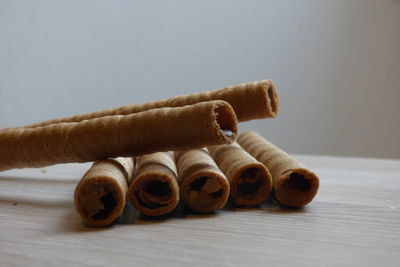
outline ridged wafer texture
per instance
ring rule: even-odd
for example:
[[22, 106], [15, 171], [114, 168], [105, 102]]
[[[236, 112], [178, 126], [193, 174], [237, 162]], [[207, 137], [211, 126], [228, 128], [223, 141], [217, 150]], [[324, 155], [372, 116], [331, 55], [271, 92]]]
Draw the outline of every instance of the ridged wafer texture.
[[272, 176], [274, 184], [273, 186], [276, 199], [282, 204], [293, 207], [301, 207], [311, 202], [317, 193], [319, 186], [319, 178], [303, 164], [298, 161], [293, 157], [271, 143], [257, 133], [252, 131], [241, 133], [238, 138], [237, 142], [248, 152], [267, 167]]
[[208, 147], [210, 154], [219, 167], [226, 176], [230, 185], [230, 197], [235, 204], [239, 206], [252, 206], [260, 204], [267, 199], [272, 189], [272, 179], [270, 174], [265, 165], [258, 161], [235, 142], [233, 144], [212, 146]]
[[132, 158], [128, 157], [120, 157], [118, 158], [96, 161], [84, 175], [76, 187], [74, 197], [75, 208], [86, 223], [93, 226], [105, 226], [110, 224], [120, 217], [125, 207], [128, 185], [132, 177], [134, 170], [134, 162]]
[[222, 89], [186, 95], [178, 96], [172, 98], [140, 104], [133, 104], [111, 109], [108, 109], [64, 118], [60, 118], [46, 121], [29, 125], [24, 127], [37, 127], [62, 122], [77, 122], [90, 119], [113, 115], [126, 115], [140, 112], [156, 108], [169, 107], [177, 107], [194, 104], [207, 101], [216, 100], [224, 100], [231, 104], [236, 114], [239, 121], [246, 121], [254, 119], [269, 118], [273, 118], [277, 116], [279, 105], [277, 90], [274, 84], [271, 80], [264, 80], [260, 81], [251, 82], [230, 86]]
[[166, 214], [175, 209], [179, 201], [179, 188], [177, 180], [177, 173], [175, 163], [172, 152], [160, 152], [141, 156], [137, 158], [136, 172], [128, 190], [128, 197], [136, 209], [141, 213], [148, 216], [158, 216]]
[[116, 157], [136, 156], [161, 151], [189, 149], [218, 144], [230, 143], [235, 140], [237, 131], [237, 119], [231, 106], [226, 101], [211, 101], [183, 107], [154, 109], [135, 114], [110, 116], [79, 122], [61, 123], [35, 128], [21, 128], [0, 132], [0, 170], [29, 167], [41, 167], [59, 163], [78, 162], [87, 162]]
[[191, 150], [175, 152], [175, 157], [178, 173], [178, 179], [180, 186], [181, 197], [186, 205], [186, 206], [195, 211], [200, 212], [210, 212], [216, 209], [221, 208], [225, 205], [229, 194], [229, 184], [227, 179], [211, 157], [206, 149], [201, 148]]

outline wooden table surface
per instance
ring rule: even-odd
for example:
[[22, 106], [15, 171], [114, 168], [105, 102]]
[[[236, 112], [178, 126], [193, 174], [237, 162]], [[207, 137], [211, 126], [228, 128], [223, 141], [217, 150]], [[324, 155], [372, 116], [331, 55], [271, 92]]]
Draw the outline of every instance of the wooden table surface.
[[73, 192], [76, 184], [90, 164], [71, 164], [54, 166], [43, 169], [14, 170], [0, 173], [0, 266], [76, 266], [190, 266], [315, 266], [400, 266], [400, 160], [393, 160], [305, 156], [297, 156], [320, 176], [321, 184], [320, 190], [314, 201], [307, 207], [299, 210], [285, 209], [273, 203], [267, 203], [258, 208], [250, 209], [236, 209], [229, 205], [224, 209], [208, 215], [188, 214], [182, 205], [168, 217], [150, 220], [137, 215], [130, 205], [121, 219], [111, 227], [101, 228], [91, 228], [84, 226], [73, 205]]

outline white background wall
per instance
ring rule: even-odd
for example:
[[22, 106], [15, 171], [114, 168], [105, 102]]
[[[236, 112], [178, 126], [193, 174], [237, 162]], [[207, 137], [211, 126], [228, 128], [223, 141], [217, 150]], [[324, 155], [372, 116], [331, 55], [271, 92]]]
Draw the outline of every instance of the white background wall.
[[254, 121], [240, 125], [241, 129], [255, 129], [288, 151], [297, 153], [400, 158], [400, 0], [281, 1], [79, 1], [34, 1], [0, 0], [0, 128], [26, 124], [51, 118], [133, 103], [141, 102], [210, 89], [215, 89], [238, 83], [269, 78], [274, 80], [280, 92], [281, 111], [278, 119]]

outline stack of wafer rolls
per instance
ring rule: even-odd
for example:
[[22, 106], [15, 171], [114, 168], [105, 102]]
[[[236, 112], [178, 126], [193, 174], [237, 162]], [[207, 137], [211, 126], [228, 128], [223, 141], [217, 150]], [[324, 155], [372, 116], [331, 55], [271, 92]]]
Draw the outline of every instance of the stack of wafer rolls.
[[[53, 120], [27, 126], [24, 128], [41, 128], [62, 123], [67, 124], [71, 122], [81, 122], [89, 119], [91, 120], [104, 117], [115, 118], [115, 115], [129, 115], [157, 108], [172, 107], [178, 107], [196, 103], [218, 99], [228, 101], [234, 108], [238, 119], [241, 121], [260, 118], [275, 117], [278, 110], [278, 101], [276, 89], [273, 83], [269, 80], [243, 84], [224, 88], [224, 89], [177, 97], [169, 99], [136, 105], [131, 105], [118, 108]], [[168, 159], [168, 153], [157, 153], [143, 156], [138, 158], [138, 168], [134, 179], [129, 188], [129, 198], [136, 208], [142, 213], [149, 216], [155, 216], [167, 213], [175, 207], [179, 198], [179, 194], [174, 177], [174, 171], [171, 164]], [[215, 200], [213, 205], [209, 204], [205, 209], [204, 205], [198, 208], [198, 204], [189, 204], [194, 210], [205, 212], [221, 207], [225, 202], [229, 187], [223, 178], [223, 194]], [[223, 133], [234, 140], [234, 131], [230, 128], [225, 127], [227, 124], [232, 125], [232, 120], [223, 115], [217, 109], [217, 115], [222, 123], [220, 128]], [[149, 190], [154, 188], [153, 193], [167, 192], [166, 196], [156, 196], [149, 194]], [[212, 184], [210, 180], [203, 189], [212, 190]], [[81, 211], [80, 213], [86, 222], [90, 222]], [[81, 192], [79, 184], [75, 192]], [[217, 170], [217, 177], [223, 177]], [[80, 211], [78, 207], [83, 206], [77, 204], [78, 213]], [[97, 225], [101, 225], [98, 221]], [[96, 225], [96, 222], [91, 224]], [[163, 188], [167, 190], [160, 190]]]
[[195, 149], [191, 150], [175, 152], [175, 157], [178, 173], [178, 179], [180, 187], [180, 192], [184, 203], [192, 210], [205, 213], [210, 212], [216, 209], [221, 208], [225, 205], [229, 194], [229, 184], [227, 179], [220, 169], [218, 167], [206, 149]]
[[170, 212], [175, 208], [180, 198], [191, 209], [198, 212], [209, 212], [224, 206], [229, 195], [235, 204], [241, 206], [255, 206], [266, 200], [272, 190], [276, 198], [281, 204], [293, 207], [301, 207], [311, 202], [317, 192], [319, 184], [318, 177], [301, 163], [254, 132], [244, 132], [236, 142], [238, 122], [276, 117], [279, 109], [279, 102], [276, 87], [270, 79], [231, 86], [221, 89], [139, 104], [135, 104], [37, 123], [25, 126], [0, 130], [0, 171], [14, 168], [39, 167], [60, 163], [96, 161], [82, 178], [75, 190], [75, 206], [78, 212], [88, 224], [99, 226], [110, 224], [121, 215], [127, 197], [140, 213], [150, 216], [159, 216]]
[[274, 186], [273, 186], [276, 199], [282, 204], [293, 207], [302, 207], [311, 202], [317, 193], [319, 186], [319, 178], [303, 164], [298, 161], [293, 157], [271, 143], [254, 131], [243, 132], [239, 137], [237, 141], [244, 149], [261, 162], [268, 168], [273, 178]]
[[85, 174], [76, 187], [74, 196], [76, 209], [86, 223], [95, 226], [104, 226], [112, 223], [121, 215], [125, 207], [128, 185], [131, 181], [134, 170], [134, 161], [131, 157], [123, 158], [118, 158], [103, 160], [95, 162], [89, 170]]
[[260, 204], [267, 199], [272, 189], [272, 179], [270, 174], [265, 165], [258, 161], [243, 149], [243, 148], [235, 142], [233, 144], [212, 146], [208, 148], [208, 150], [220, 169], [224, 172], [229, 181], [230, 187], [230, 197], [235, 204], [239, 206], [252, 206]]
[[148, 216], [158, 216], [166, 214], [175, 209], [179, 201], [179, 188], [177, 180], [177, 172], [175, 163], [172, 152], [159, 152], [141, 156], [137, 158], [137, 162], [136, 171], [132, 182], [129, 187], [128, 196], [135, 208], [141, 213]]

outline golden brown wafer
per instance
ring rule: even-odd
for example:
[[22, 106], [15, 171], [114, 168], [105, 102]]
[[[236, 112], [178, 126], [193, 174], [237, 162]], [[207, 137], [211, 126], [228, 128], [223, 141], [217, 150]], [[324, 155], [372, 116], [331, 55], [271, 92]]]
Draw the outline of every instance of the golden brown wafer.
[[134, 156], [161, 151], [188, 149], [211, 145], [229, 143], [236, 139], [237, 127], [237, 122], [235, 114], [231, 106], [226, 101], [211, 101], [183, 107], [154, 109], [139, 113], [128, 115], [109, 116], [80, 122], [61, 123], [35, 128], [21, 128], [0, 132], [0, 170], [29, 167], [41, 167], [59, 163], [95, 161], [111, 157]]
[[148, 216], [158, 216], [166, 214], [175, 209], [179, 201], [179, 187], [177, 181], [177, 172], [172, 152], [159, 152], [154, 154], [144, 155], [137, 158], [137, 163], [136, 172], [128, 190], [128, 197], [136, 209], [140, 212]]
[[194, 104], [207, 101], [216, 100], [223, 100], [229, 102], [234, 109], [239, 121], [245, 121], [254, 119], [269, 118], [273, 118], [277, 116], [279, 106], [279, 102], [276, 88], [271, 80], [263, 80], [261, 81], [251, 82], [227, 87], [223, 89], [209, 91], [193, 94], [179, 96], [163, 100], [139, 104], [133, 104], [124, 106], [117, 108], [103, 110], [91, 113], [81, 114], [75, 116], [50, 120], [25, 126], [30, 128], [62, 122], [77, 122], [90, 119], [113, 115], [126, 115], [140, 112], [156, 108], [169, 107], [177, 107]]
[[76, 209], [85, 222], [93, 226], [103, 226], [111, 224], [114, 221], [122, 214], [125, 206], [128, 186], [133, 174], [134, 168], [134, 162], [132, 158], [128, 157], [124, 158], [118, 158], [103, 160], [95, 162], [82, 178], [75, 189], [74, 200]]
[[191, 150], [175, 152], [175, 159], [178, 171], [178, 179], [180, 186], [181, 197], [186, 205], [191, 209], [198, 212], [209, 212], [224, 206], [227, 200], [229, 193], [229, 184], [227, 179], [223, 173], [219, 169], [209, 154], [205, 149], [195, 149]]
[[258, 161], [248, 153], [240, 146], [235, 141], [233, 144], [227, 145], [220, 145], [208, 147], [208, 150], [220, 169], [225, 173], [230, 185], [230, 197], [235, 204], [239, 206], [252, 206], [260, 204], [267, 199], [272, 189], [272, 179], [270, 174], [265, 165]]
[[301, 207], [311, 202], [314, 197], [317, 193], [319, 186], [319, 178], [304, 165], [291, 156], [268, 141], [257, 133], [252, 131], [241, 133], [237, 141], [244, 149], [261, 162], [266, 165], [272, 176], [274, 184], [274, 191], [276, 199], [282, 204], [293, 207]]

